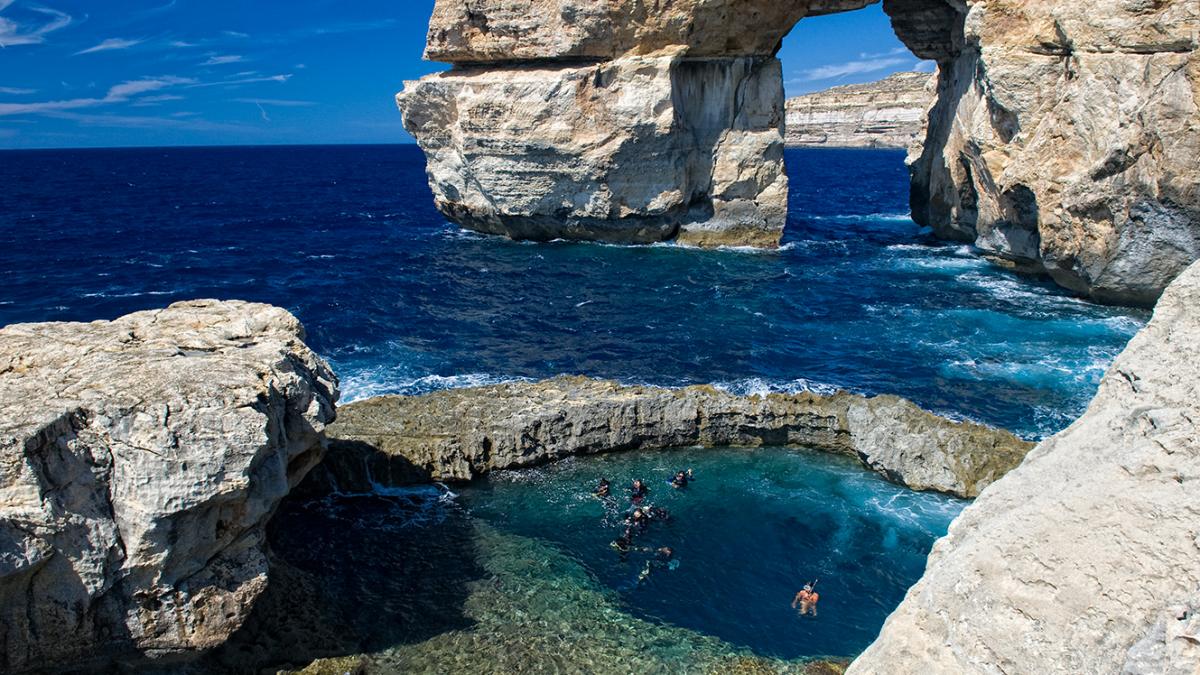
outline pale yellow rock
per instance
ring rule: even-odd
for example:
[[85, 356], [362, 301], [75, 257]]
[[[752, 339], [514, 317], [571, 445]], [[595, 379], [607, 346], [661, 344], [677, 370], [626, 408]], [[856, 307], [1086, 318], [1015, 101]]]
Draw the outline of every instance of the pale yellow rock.
[[901, 72], [875, 82], [840, 86], [787, 99], [786, 107], [785, 144], [796, 147], [831, 147], [906, 148], [921, 144], [926, 114], [934, 99], [936, 78], [929, 73]]
[[266, 305], [236, 302], [198, 301], [132, 314], [110, 322], [17, 324], [0, 329], [0, 649], [0, 672], [16, 672], [105, 666], [111, 658], [183, 656], [220, 644], [241, 625], [268, 580], [263, 527], [280, 500], [324, 455], [324, 425], [333, 420], [338, 385], [328, 366], [302, 343], [303, 328], [291, 313]]
[[1110, 367], [1086, 413], [1068, 429], [1038, 445], [1018, 467], [991, 485], [952, 524], [947, 536], [935, 544], [927, 570], [886, 623], [878, 639], [848, 670], [852, 675], [910, 673], [966, 675], [976, 673], [1102, 674], [1195, 674], [1200, 668], [1197, 613], [1200, 609], [1200, 423], [1200, 266], [1198, 262], [1177, 279], [1162, 297], [1151, 320]]

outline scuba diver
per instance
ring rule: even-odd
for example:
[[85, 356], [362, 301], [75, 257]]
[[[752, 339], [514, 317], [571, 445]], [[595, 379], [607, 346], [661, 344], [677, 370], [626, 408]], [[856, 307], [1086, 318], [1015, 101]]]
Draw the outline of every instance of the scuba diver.
[[678, 471], [670, 481], [668, 481], [673, 488], [680, 489], [686, 488], [690, 481], [694, 479], [694, 476], [691, 468], [686, 471]]
[[668, 510], [661, 507], [652, 506], [644, 509], [645, 510], [649, 520], [666, 522], [670, 520], [671, 516]]
[[601, 478], [597, 488], [592, 493], [597, 497], [602, 498], [606, 498], [610, 496], [610, 482], [605, 478]]
[[669, 547], [664, 546], [656, 550], [655, 555], [652, 559], [647, 561], [643, 569], [638, 576], [638, 584], [642, 583], [646, 581], [654, 571], [663, 570], [675, 570], [678, 566], [678, 561], [674, 560], [673, 555], [673, 550]]
[[641, 507], [637, 507], [630, 512], [625, 521], [627, 527], [627, 531], [635, 531], [640, 534], [644, 532], [649, 524], [650, 518], [647, 511]]
[[810, 613], [813, 617], [817, 616], [816, 608], [820, 595], [813, 590], [816, 581], [811, 584], [806, 584], [801, 591], [797, 593], [792, 602], [792, 608], [795, 609], [799, 605], [800, 615], [802, 618], [806, 613]]
[[634, 479], [629, 490], [632, 503], [637, 504], [641, 503], [649, 493], [649, 489], [641, 479]]
[[632, 548], [632, 541], [631, 534], [627, 529], [624, 534], [609, 545], [620, 553], [623, 561]]

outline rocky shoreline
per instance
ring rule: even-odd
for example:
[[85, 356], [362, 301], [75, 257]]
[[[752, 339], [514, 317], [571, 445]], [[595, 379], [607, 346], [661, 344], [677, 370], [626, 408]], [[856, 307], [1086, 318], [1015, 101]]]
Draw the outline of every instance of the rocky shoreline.
[[418, 396], [383, 396], [341, 406], [338, 422], [329, 428], [332, 452], [313, 478], [326, 481], [332, 490], [357, 491], [416, 482], [470, 480], [493, 470], [527, 467], [568, 457], [626, 450], [692, 447], [802, 446], [854, 457], [868, 468], [912, 489], [939, 491], [970, 499], [1018, 464], [1032, 445], [1007, 432], [970, 422], [955, 422], [925, 411], [896, 396], [865, 397], [843, 392], [831, 395], [808, 393], [740, 397], [710, 386], [695, 386], [675, 389], [621, 385], [616, 382], [579, 377], [559, 377], [548, 380], [449, 390]]

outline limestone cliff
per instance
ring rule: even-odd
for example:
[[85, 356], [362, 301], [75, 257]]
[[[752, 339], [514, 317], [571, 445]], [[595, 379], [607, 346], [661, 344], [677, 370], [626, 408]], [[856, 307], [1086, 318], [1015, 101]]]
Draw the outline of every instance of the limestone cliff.
[[219, 644], [239, 627], [268, 581], [263, 527], [281, 498], [324, 456], [323, 426], [333, 420], [338, 385], [326, 364], [304, 346], [301, 324], [286, 311], [264, 305], [235, 302], [196, 301], [129, 315], [111, 322], [16, 324], [0, 331], [0, 672], [100, 667], [113, 659], [180, 656]]
[[703, 385], [677, 389], [631, 386], [579, 377], [561, 377], [539, 382], [525, 382], [438, 392], [421, 396], [386, 396], [349, 404], [339, 410], [339, 421], [330, 427], [331, 449], [327, 461], [316, 471], [342, 490], [368, 491], [374, 482], [386, 485], [425, 480], [467, 480], [492, 470], [530, 466], [570, 456], [625, 450], [710, 446], [790, 445], [811, 447], [858, 458], [864, 465], [914, 489], [935, 490], [971, 497], [1017, 464], [1032, 445], [1006, 432], [968, 422], [958, 423], [933, 415], [896, 396], [870, 398], [844, 393], [827, 396], [808, 393], [741, 397]]
[[886, 623], [877, 641], [853, 664], [850, 673], [1060, 673], [1191, 674], [1200, 671], [1200, 415], [1200, 312], [1200, 266], [1198, 262], [1175, 281], [1159, 302], [1152, 319], [1111, 366], [1087, 412], [1068, 429], [1038, 445], [1020, 466], [990, 486], [953, 522], [948, 535], [934, 546], [926, 573]]
[[784, 34], [804, 15], [864, 7], [871, 0], [798, 0], [749, 6], [739, 0], [695, 0], [658, 6], [634, 0], [494, 0], [437, 0], [430, 26], [426, 57], [455, 64], [454, 70], [407, 83], [397, 98], [406, 125], [425, 152], [436, 206], [449, 218], [473, 229], [525, 239], [569, 238], [641, 243], [672, 239], [700, 245], [777, 246], [786, 218], [787, 181], [783, 163], [783, 92], [780, 65], [773, 55]]
[[[689, 0], [669, 3], [611, 0], [437, 0], [428, 34], [427, 57], [454, 64], [454, 70], [407, 84], [398, 99], [407, 127], [425, 151], [436, 204], [447, 217], [474, 229], [528, 239], [566, 238], [634, 242], [671, 239], [701, 244], [777, 244], [785, 221], [787, 185], [782, 156], [783, 103], [780, 64], [773, 58], [782, 37], [804, 16], [861, 8], [873, 0]], [[920, 153], [911, 157], [913, 217], [943, 237], [971, 242], [988, 254], [1024, 269], [1049, 275], [1067, 288], [1104, 302], [1150, 304], [1175, 275], [1200, 255], [1200, 179], [1194, 158], [1200, 155], [1200, 60], [1196, 56], [1200, 7], [1194, 0], [882, 0], [898, 35], [917, 56], [938, 61], [936, 96]]]
[[927, 112], [935, 97], [931, 85], [934, 78], [929, 73], [901, 72], [875, 82], [840, 86], [787, 99], [786, 106], [785, 145], [797, 147], [907, 148], [920, 143]]
[[1045, 0], [1033, 3], [1014, 0], [884, 0], [899, 35], [919, 56], [939, 61], [938, 100], [932, 111], [923, 150], [912, 158], [912, 208], [915, 219], [944, 237], [972, 242], [982, 250], [1034, 271], [1044, 271], [1062, 285], [1101, 301], [1151, 305], [1168, 283], [1200, 254], [1200, 169], [1200, 59], [1196, 51], [1200, 33], [1200, 4], [1192, 0]]

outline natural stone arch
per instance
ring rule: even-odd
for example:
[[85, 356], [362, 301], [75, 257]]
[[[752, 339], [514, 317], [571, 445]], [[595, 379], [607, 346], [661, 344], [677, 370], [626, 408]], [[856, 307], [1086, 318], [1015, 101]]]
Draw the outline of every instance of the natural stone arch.
[[[398, 99], [407, 127], [428, 155], [430, 181], [438, 208], [449, 218], [473, 229], [527, 239], [574, 238], [638, 243], [671, 239], [701, 245], [777, 245], [786, 219], [787, 180], [783, 163], [783, 92], [780, 66], [774, 55], [783, 36], [803, 17], [862, 8], [873, 0], [681, 0], [437, 0], [429, 32], [428, 58], [454, 64], [454, 70], [407, 84]], [[1200, 65], [1196, 56], [1200, 7], [1194, 0], [1044, 0], [882, 0], [898, 36], [917, 56], [938, 62], [937, 99], [930, 111], [924, 145], [910, 158], [913, 218], [944, 238], [967, 241], [1004, 264], [1049, 276], [1066, 287], [1101, 301], [1149, 305], [1188, 263], [1200, 257], [1200, 109]]]

